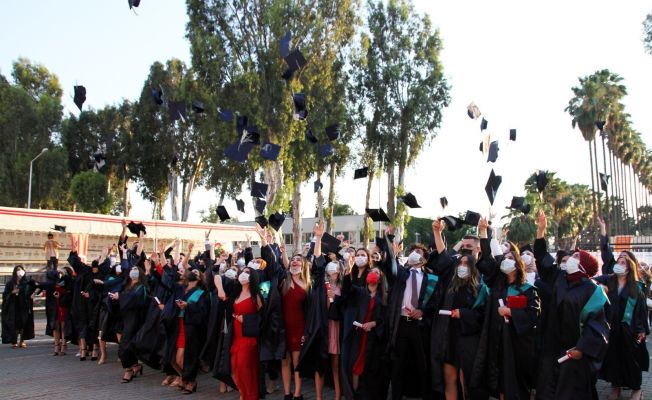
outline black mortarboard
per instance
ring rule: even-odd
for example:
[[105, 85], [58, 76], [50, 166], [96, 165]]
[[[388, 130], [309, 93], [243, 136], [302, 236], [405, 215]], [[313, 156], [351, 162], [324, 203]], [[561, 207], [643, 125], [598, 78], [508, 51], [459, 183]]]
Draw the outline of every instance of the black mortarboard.
[[240, 199], [236, 199], [236, 204], [238, 211], [245, 213], [244, 205], [244, 201]]
[[225, 221], [230, 219], [230, 217], [225, 207], [226, 206], [221, 205], [217, 207], [216, 212], [221, 222]]
[[601, 131], [603, 131], [603, 129], [606, 123], [605, 121], [596, 121], [595, 124], [597, 129]]
[[284, 214], [277, 212], [275, 212], [275, 213], [269, 216], [269, 224], [275, 231], [279, 231], [285, 220], [285, 218]]
[[261, 228], [265, 228], [268, 224], [268, 220], [267, 219], [264, 215], [261, 215], [255, 218], [255, 222], [259, 224]]
[[320, 179], [317, 179], [314, 183], [314, 191], [315, 193], [322, 189], [323, 188], [323, 184], [321, 183]]
[[476, 106], [474, 102], [472, 102], [468, 105], [467, 110], [467, 115], [472, 119], [477, 119], [481, 114], [481, 113], [477, 105]]
[[143, 223], [136, 223], [132, 221], [128, 225], [127, 223], [127, 227], [132, 234], [139, 235], [139, 231], [140, 233], [142, 231], [145, 235], [146, 233], [146, 229]]
[[198, 100], [192, 100], [192, 110], [196, 113], [202, 113], [205, 111], [204, 104], [204, 103]]
[[140, 3], [140, 0], [128, 0], [128, 2], [130, 9], [135, 8], [133, 7], [138, 7]]
[[286, 58], [290, 53], [290, 43], [292, 35], [290, 31], [289, 31], [281, 38], [280, 43], [280, 55], [282, 58]]
[[260, 134], [256, 125], [248, 125], [242, 132], [240, 140], [240, 144], [249, 143], [256, 145], [260, 143]]
[[322, 236], [321, 241], [321, 245], [322, 253], [326, 254], [329, 253], [338, 253], [340, 247], [341, 241], [335, 237], [325, 232]]
[[296, 93], [292, 95], [294, 107], [294, 112], [293, 117], [297, 120], [304, 120], [307, 116], [308, 112], [306, 106], [306, 98], [305, 94], [301, 93]]
[[493, 205], [497, 191], [502, 182], [502, 177], [495, 175], [494, 170], [492, 169], [488, 180], [485, 187], [485, 191], [489, 200], [491, 205]]
[[510, 206], [507, 208], [520, 211], [524, 213], [524, 214], [528, 214], [530, 211], [530, 205], [525, 203], [525, 198], [523, 197], [514, 196], [512, 199]]
[[78, 85], [74, 87], [74, 95], [73, 99], [74, 103], [79, 109], [81, 112], [83, 104], [86, 100], [86, 89], [84, 86]]
[[93, 157], [95, 161], [95, 165], [96, 169], [100, 170], [102, 168], [106, 165], [106, 157], [100, 150], [93, 155]]
[[522, 246], [519, 248], [520, 255], [521, 254], [526, 251], [530, 251], [530, 252], [534, 253], [532, 246], [529, 243]]
[[509, 139], [512, 141], [516, 141], [516, 129], [510, 129], [509, 135]]
[[296, 50], [288, 54], [288, 55], [284, 58], [288, 66], [288, 69], [295, 71], [300, 69], [305, 66], [307, 62], [300, 50]]
[[152, 92], [152, 97], [156, 104], [160, 106], [161, 105], [163, 104], [163, 94], [162, 90], [160, 90], [152, 89], [151, 94]]
[[334, 149], [331, 143], [326, 143], [322, 145], [321, 144], [319, 151], [320, 157], [322, 158], [326, 158], [332, 156], [334, 153]]
[[333, 141], [338, 139], [340, 135], [340, 128], [338, 123], [327, 126], [325, 129], [326, 134], [329, 139], [329, 140]]
[[185, 120], [187, 115], [186, 112], [186, 103], [183, 101], [168, 101], [168, 107], [169, 117], [171, 121], [176, 121], [180, 119]]
[[357, 169], [354, 172], [354, 179], [359, 179], [364, 178], [368, 176], [368, 167], [365, 167]]
[[263, 159], [271, 161], [276, 161], [278, 157], [280, 152], [281, 146], [269, 142], [265, 142], [260, 150], [260, 155]]
[[65, 233], [66, 231], [66, 226], [54, 225], [54, 226], [53, 230], [57, 231], [61, 233]]
[[267, 204], [265, 200], [260, 199], [256, 199], [255, 208], [256, 211], [260, 214], [264, 214], [264, 212], [266, 205]]
[[248, 117], [245, 115], [238, 115], [236, 119], [236, 130], [239, 136], [241, 136], [246, 129], [248, 124]]
[[365, 209], [367, 215], [375, 222], [391, 222], [385, 211], [381, 208], [377, 209]]
[[488, 153], [487, 162], [496, 162], [498, 155], [499, 148], [498, 145], [498, 141], [492, 141], [489, 147]]
[[440, 220], [444, 221], [446, 224], [449, 231], [455, 231], [461, 228], [463, 224], [463, 221], [457, 217], [451, 216], [446, 216], [440, 219]]
[[264, 183], [257, 182], [253, 181], [251, 191], [251, 196], [257, 198], [265, 198], [267, 193], [268, 187], [268, 185]]
[[443, 210], [444, 209], [448, 206], [448, 201], [446, 197], [441, 197], [440, 200], [440, 204]]
[[541, 193], [544, 191], [548, 183], [548, 180], [547, 175], [545, 171], [538, 171], [536, 175], [536, 182], [537, 190]]
[[600, 185], [602, 190], [606, 192], [608, 189], [608, 184], [610, 176], [610, 175], [599, 173], [600, 179]]
[[481, 127], [481, 131], [486, 130], [488, 125], [488, 121], [483, 117], [483, 120], [482, 118], [480, 129]]
[[421, 207], [418, 203], [415, 197], [412, 193], [407, 193], [407, 194], [401, 197], [401, 199], [406, 206], [412, 208], [421, 208]]
[[467, 211], [463, 222], [468, 225], [475, 226], [477, 226], [480, 220], [481, 216], [480, 214], [472, 211]]
[[233, 114], [231, 110], [227, 109], [218, 109], [220, 119], [224, 122], [231, 122], [233, 119]]
[[224, 153], [227, 158], [233, 161], [238, 162], [244, 162], [247, 160], [249, 152], [253, 149], [253, 143], [238, 143], [234, 143], [229, 145], [224, 149]]
[[318, 143], [318, 138], [315, 136], [310, 128], [308, 128], [305, 133], [305, 139], [311, 143], [316, 144]]

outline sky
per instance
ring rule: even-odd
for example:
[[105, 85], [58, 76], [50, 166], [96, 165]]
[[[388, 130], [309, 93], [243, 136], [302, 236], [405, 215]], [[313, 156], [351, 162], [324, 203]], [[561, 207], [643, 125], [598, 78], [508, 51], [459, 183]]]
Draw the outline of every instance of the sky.
[[[513, 196], [524, 194], [523, 184], [528, 176], [539, 169], [555, 171], [559, 177], [571, 183], [590, 184], [589, 157], [586, 143], [577, 129], [573, 131], [570, 117], [564, 110], [580, 77], [607, 68], [623, 77], [629, 93], [624, 101], [633, 123], [647, 145], [652, 145], [652, 114], [648, 111], [652, 96], [652, 56], [645, 53], [642, 41], [642, 22], [652, 9], [652, 3], [637, 0], [625, 1], [586, 0], [534, 2], [503, 0], [432, 1], [418, 0], [414, 4], [419, 12], [428, 14], [440, 33], [444, 46], [441, 59], [446, 77], [451, 86], [451, 104], [443, 112], [443, 122], [435, 138], [426, 146], [406, 175], [406, 189], [415, 195], [422, 208], [409, 210], [412, 216], [429, 218], [471, 210], [487, 214], [490, 207], [484, 189], [492, 167], [503, 180], [492, 209], [500, 217]], [[138, 97], [152, 62], [178, 58], [190, 64], [189, 44], [185, 37], [186, 13], [185, 2], [180, 0], [142, 0], [136, 14], [129, 9], [126, 1], [87, 0], [82, 2], [69, 0], [47, 1], [23, 0], [0, 5], [0, 73], [10, 76], [12, 62], [21, 56], [42, 64], [59, 77], [64, 93], [65, 112], [80, 113], [72, 103], [72, 88], [77, 83], [87, 87], [87, 106], [97, 108]], [[336, 183], [337, 201], [351, 205], [356, 212], [363, 213], [366, 184], [353, 180], [353, 169], [360, 167], [354, 158]], [[500, 143], [497, 163], [489, 163], [477, 149], [482, 138], [478, 120], [471, 120], [466, 114], [466, 107], [473, 100], [489, 122], [487, 131]], [[215, 192], [200, 188], [194, 193], [189, 221], [199, 221], [199, 212], [218, 202]], [[139, 197], [135, 184], [131, 184], [132, 218], [151, 218], [152, 205]], [[371, 205], [386, 207], [386, 175], [373, 183]], [[311, 180], [302, 189], [303, 216], [314, 216], [315, 200]], [[247, 203], [247, 213], [238, 215], [239, 220], [253, 219], [253, 208]], [[441, 196], [448, 197], [449, 206], [444, 212], [438, 203]], [[509, 129], [517, 129], [517, 142], [509, 142]], [[225, 206], [237, 215], [234, 200], [226, 200]], [[322, 182], [328, 188], [328, 176], [322, 176]], [[164, 214], [170, 218], [169, 203]]]

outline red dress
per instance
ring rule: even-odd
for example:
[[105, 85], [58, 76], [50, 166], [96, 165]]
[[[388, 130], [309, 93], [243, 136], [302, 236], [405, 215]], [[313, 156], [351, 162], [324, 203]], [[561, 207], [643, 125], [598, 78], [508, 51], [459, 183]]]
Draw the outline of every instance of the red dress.
[[284, 320], [286, 329], [286, 339], [288, 352], [299, 352], [301, 349], [301, 339], [304, 335], [305, 325], [304, 304], [307, 294], [305, 290], [294, 281], [282, 299], [283, 305]]
[[[364, 372], [367, 340], [368, 332], [363, 330], [362, 331], [360, 346], [360, 350], [357, 358], [354, 364], [352, 371], [352, 375], [360, 375]], [[374, 307], [375, 301], [375, 297], [372, 297], [370, 301], [368, 309], [365, 317], [362, 323], [366, 323], [370, 322]]]
[[[233, 377], [238, 389], [243, 400], [258, 400], [259, 396], [258, 386], [259, 384], [259, 359], [257, 343], [257, 338], [253, 337], [244, 337], [243, 332], [242, 323], [236, 319], [234, 320], [233, 341], [231, 347], [231, 365]], [[257, 310], [256, 302], [251, 297], [234, 304], [234, 315], [256, 314]]]

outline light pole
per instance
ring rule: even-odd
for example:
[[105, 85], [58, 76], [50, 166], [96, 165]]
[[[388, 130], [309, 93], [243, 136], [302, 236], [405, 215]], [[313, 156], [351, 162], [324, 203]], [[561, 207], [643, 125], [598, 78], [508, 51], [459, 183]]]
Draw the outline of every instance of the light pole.
[[28, 197], [28, 209], [31, 208], [31, 200], [32, 180], [32, 176], [33, 162], [46, 152], [48, 151], [48, 148], [43, 148], [41, 152], [30, 162], [29, 180]]

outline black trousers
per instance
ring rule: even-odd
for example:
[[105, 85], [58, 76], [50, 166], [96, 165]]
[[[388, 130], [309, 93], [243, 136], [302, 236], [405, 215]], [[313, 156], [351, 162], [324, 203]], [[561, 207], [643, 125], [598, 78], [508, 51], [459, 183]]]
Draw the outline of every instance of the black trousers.
[[426, 357], [427, 353], [427, 349], [424, 344], [418, 320], [408, 320], [403, 316], [400, 319], [394, 351], [395, 357], [393, 357], [391, 382], [392, 396], [392, 400], [401, 400], [407, 388], [405, 380], [408, 370], [412, 379], [416, 379], [415, 386], [411, 388], [423, 399], [429, 399], [427, 362]]
[[58, 259], [55, 257], [50, 257], [48, 261], [47, 262], [47, 269], [50, 270], [57, 270], [58, 268]]

